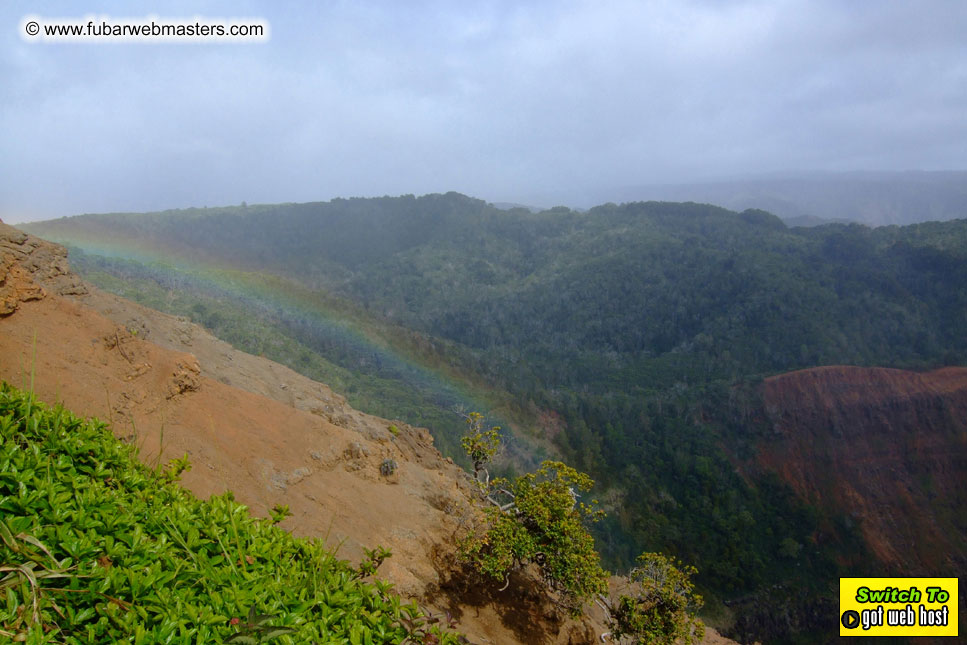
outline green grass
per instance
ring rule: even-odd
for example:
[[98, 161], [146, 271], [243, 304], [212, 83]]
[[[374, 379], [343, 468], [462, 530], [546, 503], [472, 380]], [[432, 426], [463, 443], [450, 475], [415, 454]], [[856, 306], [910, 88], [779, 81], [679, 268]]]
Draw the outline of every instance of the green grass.
[[166, 469], [151, 469], [137, 461], [135, 449], [116, 440], [103, 422], [79, 419], [63, 408], [50, 408], [5, 383], [0, 388], [0, 641], [36, 643], [260, 643], [457, 643], [459, 637], [443, 630], [415, 604], [403, 604], [388, 583], [367, 577], [373, 567], [353, 567], [317, 541], [295, 538], [267, 520], [253, 518], [229, 493], [202, 502], [176, 484], [184, 463], [175, 462]]

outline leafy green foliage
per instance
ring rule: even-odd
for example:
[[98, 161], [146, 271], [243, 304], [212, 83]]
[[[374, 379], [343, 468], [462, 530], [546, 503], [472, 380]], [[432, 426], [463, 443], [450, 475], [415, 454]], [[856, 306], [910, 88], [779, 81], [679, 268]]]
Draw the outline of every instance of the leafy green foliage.
[[[491, 483], [490, 506], [485, 510], [487, 525], [485, 529], [468, 535], [460, 544], [460, 554], [482, 573], [497, 579], [509, 580], [510, 573], [530, 563], [538, 565], [547, 588], [559, 594], [561, 605], [572, 613], [580, 613], [582, 604], [607, 589], [607, 573], [602, 569], [592, 538], [585, 525], [586, 520], [592, 522], [601, 516], [593, 501], [590, 505], [579, 502], [576, 491], [589, 491], [593, 484], [589, 477], [560, 462], [545, 461], [537, 472], [523, 475], [512, 482], [497, 478]], [[511, 501], [502, 506], [498, 500], [502, 497]]]
[[166, 468], [161, 471], [161, 475], [164, 480], [169, 483], [180, 481], [181, 474], [191, 469], [191, 464], [186, 452], [182, 457], [170, 460]]
[[255, 645], [266, 642], [283, 635], [295, 633], [295, 629], [287, 627], [275, 627], [268, 624], [270, 620], [278, 619], [277, 617], [256, 614], [254, 605], [249, 611], [247, 621], [244, 622], [237, 618], [233, 618], [230, 623], [238, 626], [239, 630], [224, 641], [226, 643], [236, 643], [240, 645]]
[[390, 550], [380, 546], [373, 549], [364, 548], [364, 557], [359, 566], [355, 571], [355, 575], [359, 578], [365, 578], [369, 576], [374, 575], [383, 562], [392, 555]]
[[270, 511], [270, 516], [273, 524], [277, 524], [292, 516], [292, 512], [287, 504], [276, 504]]
[[627, 638], [632, 642], [658, 645], [691, 644], [701, 642], [704, 635], [704, 624], [694, 616], [703, 603], [701, 597], [693, 593], [693, 585], [690, 579], [698, 571], [693, 567], [676, 563], [662, 554], [647, 553], [638, 557], [636, 567], [628, 574], [634, 589], [630, 595], [623, 594], [611, 605], [609, 622], [612, 640], [619, 642]]
[[[61, 408], [49, 409], [4, 383], [0, 389], [0, 639], [37, 643], [56, 642], [264, 642], [269, 639], [284, 643], [455, 643], [459, 641], [413, 604], [403, 605], [389, 585], [376, 579], [367, 583], [351, 565], [337, 559], [318, 542], [295, 538], [267, 521], [253, 518], [227, 494], [201, 502], [175, 484], [173, 477], [141, 465], [135, 458], [132, 447], [119, 443], [101, 422], [80, 420]], [[388, 555], [379, 549], [373, 556], [378, 560]]]

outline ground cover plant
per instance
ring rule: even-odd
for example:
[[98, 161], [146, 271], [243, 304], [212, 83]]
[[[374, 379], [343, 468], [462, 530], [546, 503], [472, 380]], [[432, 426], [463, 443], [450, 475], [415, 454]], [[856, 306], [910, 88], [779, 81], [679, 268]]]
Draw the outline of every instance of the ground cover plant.
[[186, 464], [178, 459], [167, 468], [150, 468], [137, 461], [134, 448], [115, 439], [103, 422], [80, 419], [61, 408], [49, 408], [5, 383], [0, 388], [0, 640], [34, 643], [262, 643], [456, 643], [462, 641], [415, 605], [402, 603], [387, 583], [369, 577], [388, 553], [381, 549], [359, 568], [339, 559], [320, 542], [295, 538], [274, 525], [273, 519], [255, 519], [228, 493], [202, 502], [180, 487], [176, 479]]

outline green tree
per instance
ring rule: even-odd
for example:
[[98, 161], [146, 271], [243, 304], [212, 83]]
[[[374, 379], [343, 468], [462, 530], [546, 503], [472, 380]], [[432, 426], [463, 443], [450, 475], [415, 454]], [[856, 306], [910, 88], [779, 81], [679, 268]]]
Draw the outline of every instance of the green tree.
[[694, 567], [683, 565], [657, 553], [645, 553], [638, 557], [638, 566], [630, 572], [629, 577], [633, 587], [631, 595], [623, 594], [609, 608], [609, 622], [611, 639], [616, 642], [624, 641], [633, 643], [669, 645], [680, 643], [688, 645], [700, 642], [704, 635], [704, 624], [694, 615], [702, 605], [702, 597], [693, 593], [693, 587], [690, 577], [698, 572]]

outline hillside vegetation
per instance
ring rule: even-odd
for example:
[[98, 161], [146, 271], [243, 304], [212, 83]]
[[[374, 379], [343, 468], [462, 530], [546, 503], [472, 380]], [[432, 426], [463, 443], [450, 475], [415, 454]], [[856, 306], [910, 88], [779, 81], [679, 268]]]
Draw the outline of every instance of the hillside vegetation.
[[[598, 480], [610, 518], [598, 525], [599, 548], [611, 566], [629, 568], [642, 550], [665, 551], [699, 567], [698, 585], [714, 599], [760, 599], [759, 604], [824, 596], [840, 562], [858, 560], [865, 548], [847, 518], [822, 516], [750, 459], [770, 433], [755, 384], [765, 375], [826, 364], [880, 365], [915, 369], [967, 362], [967, 220], [873, 229], [854, 224], [792, 229], [762, 210], [738, 213], [707, 205], [663, 203], [606, 204], [582, 213], [559, 207], [536, 214], [523, 209], [501, 211], [478, 200], [452, 194], [118, 215], [92, 215], [33, 225], [29, 230], [77, 248], [72, 260], [86, 278], [147, 304], [191, 316], [232, 342], [342, 387], [357, 407], [431, 427], [442, 449], [456, 453], [459, 419], [449, 411], [465, 394], [485, 400], [536, 445], [518, 450], [551, 450]], [[334, 319], [363, 332], [364, 341], [332, 332]], [[442, 385], [411, 370], [413, 364], [432, 367], [445, 377]]]
[[403, 605], [387, 583], [367, 578], [373, 569], [371, 562], [353, 568], [315, 541], [295, 538], [268, 520], [253, 519], [230, 493], [201, 502], [176, 484], [186, 460], [151, 470], [136, 460], [135, 449], [116, 440], [104, 423], [83, 420], [60, 408], [48, 408], [4, 383], [0, 389], [0, 588], [4, 593], [0, 609], [0, 638], [37, 643], [133, 642], [138, 643], [187, 642], [375, 643], [457, 643], [459, 637], [440, 631], [416, 605]]

